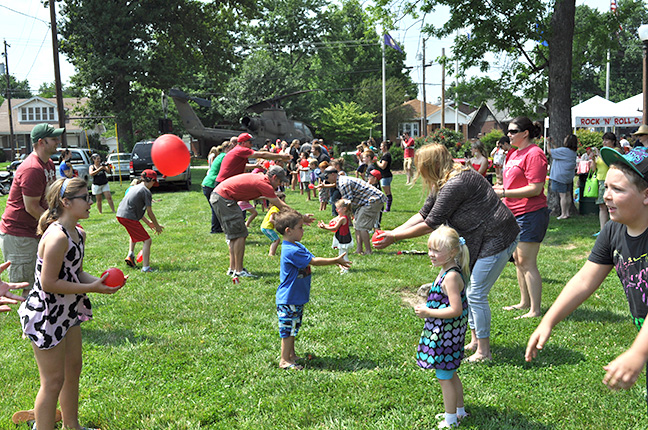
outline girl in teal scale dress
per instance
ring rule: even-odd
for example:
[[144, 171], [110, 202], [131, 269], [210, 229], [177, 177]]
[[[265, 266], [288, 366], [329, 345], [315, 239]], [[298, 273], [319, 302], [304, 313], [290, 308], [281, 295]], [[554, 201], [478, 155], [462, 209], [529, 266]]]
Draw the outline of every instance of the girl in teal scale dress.
[[428, 254], [433, 265], [442, 269], [429, 291], [426, 305], [417, 305], [414, 309], [417, 316], [425, 319], [424, 329], [420, 339], [416, 357], [418, 365], [425, 369], [436, 369], [436, 374], [442, 389], [445, 410], [445, 414], [438, 414], [437, 419], [443, 418], [437, 428], [447, 428], [457, 426], [459, 420], [467, 415], [464, 408], [463, 386], [456, 372], [463, 358], [465, 334], [467, 329], [468, 311], [464, 279], [469, 279], [469, 252], [464, 239], [453, 229], [447, 226], [441, 226], [430, 234], [428, 242]]

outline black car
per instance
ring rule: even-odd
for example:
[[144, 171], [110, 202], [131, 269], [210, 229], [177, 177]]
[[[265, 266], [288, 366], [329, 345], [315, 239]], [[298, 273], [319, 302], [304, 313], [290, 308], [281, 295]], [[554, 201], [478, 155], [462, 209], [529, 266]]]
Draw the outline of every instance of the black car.
[[140, 177], [142, 172], [147, 169], [153, 169], [158, 175], [158, 181], [161, 185], [166, 184], [172, 184], [180, 186], [184, 189], [189, 190], [191, 185], [191, 175], [190, 166], [182, 173], [176, 176], [170, 177], [163, 176], [153, 163], [151, 155], [151, 151], [153, 144], [153, 140], [148, 141], [142, 141], [135, 144], [132, 151], [130, 165], [130, 178], [132, 179]]

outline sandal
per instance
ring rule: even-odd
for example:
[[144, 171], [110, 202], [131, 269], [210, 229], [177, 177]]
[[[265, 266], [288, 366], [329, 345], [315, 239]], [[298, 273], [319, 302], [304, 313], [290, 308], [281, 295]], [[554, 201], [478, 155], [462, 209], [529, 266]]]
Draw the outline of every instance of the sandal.
[[293, 370], [300, 371], [304, 369], [304, 367], [296, 363], [294, 363], [284, 367], [282, 367], [282, 369], [287, 370]]
[[[19, 411], [13, 414], [12, 419], [13, 424], [19, 424], [24, 422], [35, 421], [34, 409], [30, 409], [32, 410], [27, 410]], [[62, 415], [60, 410], [56, 408], [55, 422], [60, 422], [62, 419]]]

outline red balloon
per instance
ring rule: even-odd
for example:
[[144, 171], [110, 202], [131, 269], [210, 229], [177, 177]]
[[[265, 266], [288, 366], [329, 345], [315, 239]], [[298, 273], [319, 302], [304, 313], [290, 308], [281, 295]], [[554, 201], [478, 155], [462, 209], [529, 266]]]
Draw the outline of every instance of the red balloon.
[[314, 185], [313, 184], [309, 184], [308, 188], [309, 186], [309, 189], [314, 189]]
[[156, 168], [164, 175], [169, 177], [176, 176], [184, 172], [190, 164], [190, 154], [184, 142], [178, 136], [171, 134], [164, 134], [156, 139], [153, 144], [151, 151], [151, 156]]
[[109, 274], [103, 282], [106, 285], [110, 287], [117, 287], [123, 285], [124, 281], [124, 276], [123, 272], [119, 269], [113, 267], [103, 272], [101, 276], [102, 277], [107, 273]]
[[384, 240], [384, 238], [383, 238], [379, 240], [378, 241], [377, 236], [385, 232], [382, 230], [376, 229], [372, 237], [372, 242], [377, 243], [378, 243]]
[[266, 170], [270, 168], [271, 164], [270, 161], [265, 161], [263, 164], [263, 165]]
[[308, 160], [303, 159], [300, 163], [302, 167], [308, 167], [309, 165], [309, 164]]

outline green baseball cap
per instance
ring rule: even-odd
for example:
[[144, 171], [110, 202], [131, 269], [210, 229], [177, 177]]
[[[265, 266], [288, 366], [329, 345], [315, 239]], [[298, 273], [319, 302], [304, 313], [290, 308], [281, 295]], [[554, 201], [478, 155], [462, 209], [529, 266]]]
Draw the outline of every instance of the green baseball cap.
[[31, 132], [31, 137], [32, 143], [37, 143], [39, 139], [50, 137], [59, 137], [65, 132], [65, 128], [55, 128], [51, 125], [46, 123], [36, 125]]

